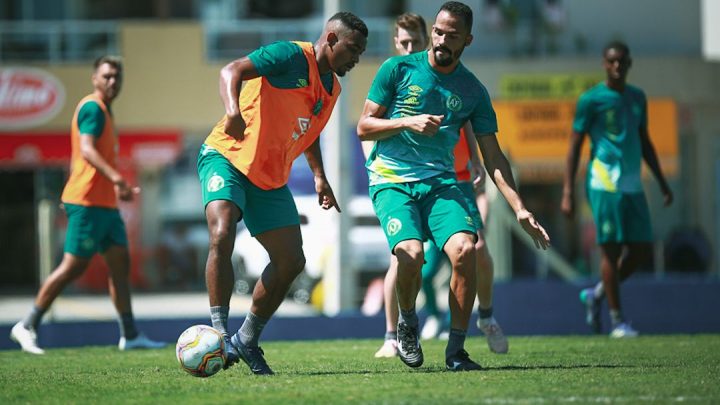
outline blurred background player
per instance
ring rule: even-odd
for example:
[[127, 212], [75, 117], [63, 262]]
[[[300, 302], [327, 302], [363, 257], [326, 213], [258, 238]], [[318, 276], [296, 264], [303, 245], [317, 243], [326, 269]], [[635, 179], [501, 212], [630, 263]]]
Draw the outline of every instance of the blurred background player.
[[[397, 275], [397, 260], [395, 255], [391, 255], [390, 264], [383, 282], [384, 307], [385, 311], [386, 327], [385, 339], [383, 344], [375, 354], [377, 358], [397, 356], [397, 338], [398, 306], [397, 296], [395, 290]], [[394, 42], [398, 54], [405, 55], [427, 50], [429, 39], [425, 20], [419, 15], [412, 13], [405, 13], [397, 17], [395, 24], [395, 31]], [[375, 142], [362, 142], [364, 155], [368, 158]]]
[[[314, 43], [281, 41], [262, 47], [224, 67], [220, 75], [220, 92], [226, 114], [216, 125], [201, 148], [198, 158], [198, 169], [210, 240], [206, 274], [212, 324], [225, 336], [228, 353], [227, 367], [242, 359], [255, 374], [274, 374], [264, 359], [264, 353], [258, 344], [263, 329], [284, 299], [293, 280], [303, 271], [305, 264], [298, 211], [287, 183], [293, 161], [303, 152], [313, 173], [319, 205], [324, 209], [340, 209], [324, 172], [319, 137], [331, 114], [341, 90], [336, 75], [343, 76], [355, 66], [366, 47], [368, 31], [364, 22], [349, 12], [339, 12], [328, 20], [319, 39]], [[227, 331], [227, 321], [234, 280], [231, 258], [236, 234], [236, 225], [243, 218], [248, 229], [267, 251], [270, 261], [254, 287], [252, 304], [241, 328], [230, 338]]]
[[481, 369], [463, 348], [476, 292], [475, 227], [463, 195], [456, 183], [452, 152], [458, 140], [461, 127], [467, 122], [471, 122], [486, 164], [500, 190], [511, 205], [522, 227], [533, 239], [538, 247], [546, 248], [550, 242], [547, 234], [525, 207], [516, 191], [509, 165], [494, 136], [497, 129], [495, 115], [486, 89], [459, 61], [464, 49], [471, 43], [472, 11], [467, 5], [457, 2], [446, 2], [436, 16], [432, 32], [432, 50], [390, 58], [382, 64], [372, 84], [357, 127], [359, 139], [376, 141], [366, 165], [370, 180], [370, 194], [376, 212], [398, 264], [396, 287], [399, 308], [398, 335], [398, 356], [408, 367], [420, 367], [424, 361], [419, 335], [415, 303], [421, 284], [421, 270], [424, 259], [422, 240], [429, 238], [441, 246], [450, 259], [452, 270], [449, 298], [451, 327], [445, 353], [446, 368], [451, 371], [468, 371]]
[[561, 210], [568, 217], [573, 217], [575, 200], [575, 180], [581, 147], [587, 134], [591, 140], [591, 154], [587, 169], [586, 185], [588, 200], [592, 210], [601, 257], [600, 267], [602, 279], [595, 287], [582, 290], [580, 296], [587, 309], [586, 320], [596, 333], [601, 333], [600, 306], [603, 296], [607, 297], [612, 327], [610, 336], [615, 338], [632, 337], [639, 335], [624, 318], [621, 309], [619, 284], [630, 276], [639, 265], [650, 259], [652, 235], [649, 211], [641, 181], [641, 165], [643, 158], [660, 185], [666, 207], [673, 202], [673, 194], [664, 177], [648, 132], [647, 99], [642, 90], [625, 82], [632, 63], [629, 47], [615, 40], [603, 49], [603, 64], [607, 78], [580, 96], [577, 105], [567, 162]]
[[109, 293], [119, 317], [120, 337], [118, 345], [120, 350], [164, 347], [165, 343], [153, 341], [137, 330], [132, 312], [129, 281], [130, 261], [125, 225], [117, 207], [117, 199], [130, 202], [141, 190], [137, 187], [131, 187], [114, 166], [119, 144], [110, 106], [121, 90], [123, 69], [122, 62], [119, 57], [105, 56], [95, 60], [92, 78], [93, 93], [83, 98], [76, 107], [71, 126], [71, 144], [72, 150], [70, 175], [61, 197], [68, 220], [63, 259], [40, 288], [30, 313], [12, 328], [10, 338], [20, 344], [24, 351], [35, 354], [44, 354], [43, 350], [37, 345], [37, 330], [42, 317], [65, 287], [84, 273], [94, 255], [100, 253], [109, 269]]

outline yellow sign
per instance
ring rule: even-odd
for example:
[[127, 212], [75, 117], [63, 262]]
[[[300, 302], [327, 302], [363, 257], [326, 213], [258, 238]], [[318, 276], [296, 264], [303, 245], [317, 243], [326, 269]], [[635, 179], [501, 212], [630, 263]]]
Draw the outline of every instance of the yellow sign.
[[[569, 146], [575, 109], [575, 101], [497, 101], [493, 103], [497, 115], [499, 131], [498, 140], [502, 148], [515, 165], [519, 167], [526, 179], [539, 177], [556, 179], [562, 174]], [[663, 171], [669, 174], [675, 173], [677, 169], [678, 143], [677, 126], [677, 110], [675, 102], [670, 99], [649, 99], [648, 104], [649, 128], [650, 137], [663, 166]], [[589, 155], [589, 138], [583, 144], [582, 158], [586, 160]]]
[[591, 74], [582, 73], [578, 74], [517, 74], [503, 75], [500, 80], [499, 87], [499, 94], [500, 98], [509, 100], [532, 99], [565, 99], [570, 98], [575, 99], [582, 93], [604, 79], [603, 74]]

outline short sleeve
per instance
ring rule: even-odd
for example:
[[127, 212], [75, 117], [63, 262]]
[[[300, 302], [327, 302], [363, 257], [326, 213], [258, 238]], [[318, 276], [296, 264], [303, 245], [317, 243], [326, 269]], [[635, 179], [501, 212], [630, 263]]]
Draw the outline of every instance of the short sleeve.
[[78, 114], [78, 127], [81, 135], [92, 135], [99, 138], [102, 135], [105, 124], [105, 115], [99, 105], [94, 101], [88, 101], [82, 105]]
[[495, 134], [498, 130], [496, 114], [493, 107], [488, 93], [484, 86], [481, 86], [480, 96], [476, 107], [470, 117], [470, 121], [474, 134]]
[[380, 67], [373, 81], [368, 94], [367, 99], [385, 107], [389, 107], [395, 94], [395, 85], [396, 81], [398, 64], [392, 58], [385, 61]]
[[297, 58], [300, 57], [304, 61], [304, 56], [301, 48], [297, 44], [286, 41], [279, 41], [259, 48], [252, 52], [247, 56], [253, 64], [260, 76], [271, 76], [280, 75], [290, 71], [294, 64], [298, 63]]
[[575, 114], [573, 124], [573, 131], [577, 133], [582, 134], [588, 133], [590, 128], [591, 122], [591, 98], [588, 94], [584, 94], [580, 96], [577, 102]]

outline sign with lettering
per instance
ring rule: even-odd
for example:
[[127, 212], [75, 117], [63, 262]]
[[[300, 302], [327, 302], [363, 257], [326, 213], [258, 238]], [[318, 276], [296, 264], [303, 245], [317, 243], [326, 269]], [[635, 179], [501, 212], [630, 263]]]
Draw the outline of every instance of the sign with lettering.
[[578, 74], [505, 74], [500, 78], [499, 89], [499, 95], [501, 99], [509, 100], [542, 99], [575, 99], [583, 92], [598, 83], [604, 80], [605, 76], [602, 73], [598, 74], [576, 73]]
[[65, 93], [63, 85], [53, 75], [40, 69], [26, 68], [1, 68], [0, 73], [0, 130], [36, 127], [41, 125], [55, 116], [63, 106], [65, 99]]
[[[574, 100], [542, 101], [497, 101], [493, 103], [498, 119], [498, 141], [505, 152], [521, 170], [525, 178], [542, 178], [554, 180], [562, 177], [569, 145], [576, 104]], [[673, 174], [677, 172], [678, 141], [677, 106], [673, 100], [650, 98], [648, 102], [648, 130], [659, 159], [666, 174]], [[582, 154], [582, 158], [586, 161], [589, 154], [590, 141], [586, 137]]]

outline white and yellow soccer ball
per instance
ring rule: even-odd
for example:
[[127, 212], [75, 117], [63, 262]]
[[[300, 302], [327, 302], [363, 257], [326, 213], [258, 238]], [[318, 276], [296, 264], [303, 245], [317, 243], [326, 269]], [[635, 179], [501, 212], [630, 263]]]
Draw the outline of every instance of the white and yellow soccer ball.
[[201, 377], [208, 377], [213, 375], [222, 370], [226, 360], [225, 343], [221, 333], [215, 329], [206, 325], [193, 325], [185, 330], [179, 337], [176, 346], [176, 355], [182, 369], [194, 376]]

